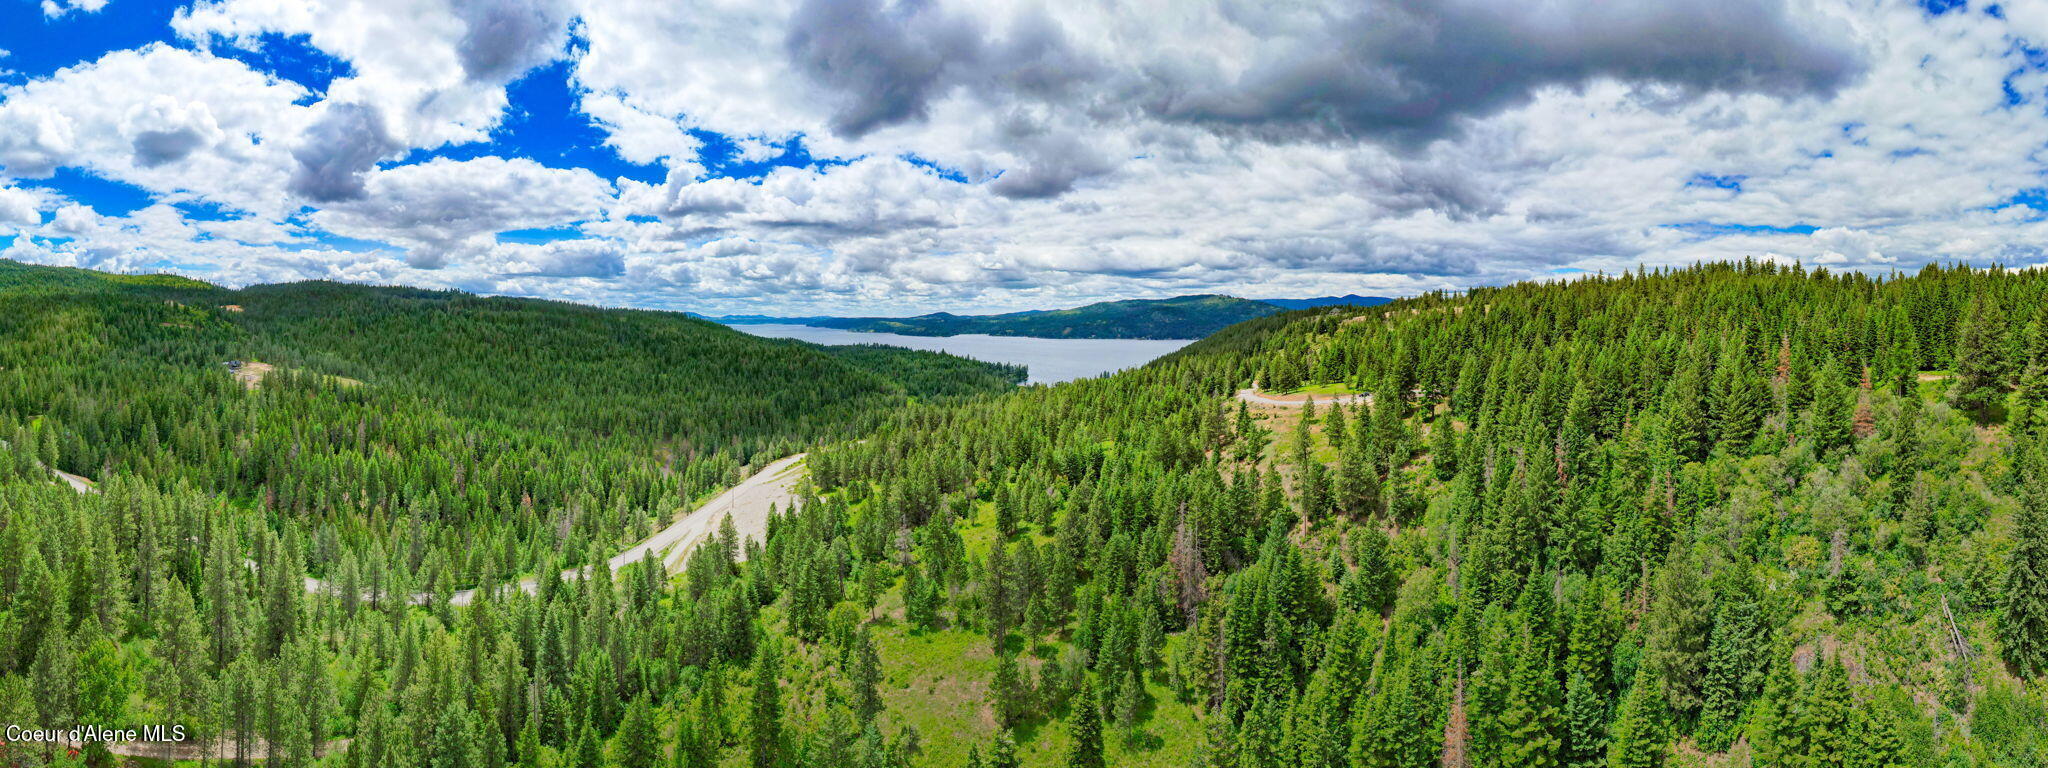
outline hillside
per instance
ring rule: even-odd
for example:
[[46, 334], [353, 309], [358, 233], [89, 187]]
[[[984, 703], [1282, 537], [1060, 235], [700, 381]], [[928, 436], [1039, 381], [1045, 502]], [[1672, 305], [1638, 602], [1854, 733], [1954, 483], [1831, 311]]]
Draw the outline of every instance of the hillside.
[[1278, 306], [1221, 295], [1194, 295], [1155, 300], [1128, 300], [1097, 303], [1071, 309], [1027, 311], [992, 315], [961, 315], [938, 313], [902, 318], [864, 317], [823, 317], [777, 318], [754, 315], [716, 318], [727, 323], [784, 322], [830, 328], [924, 336], [974, 334], [1058, 338], [1195, 339], [1238, 322], [1279, 312]]
[[[861, 559], [876, 515], [916, 527], [914, 556], [873, 631], [886, 647], [969, 647], [968, 664], [919, 677], [919, 688], [987, 690], [979, 703], [893, 702], [883, 722], [949, 726], [957, 743], [928, 745], [931, 765], [953, 765], [1012, 730], [1028, 765], [1066, 765], [1077, 734], [1099, 734], [1108, 764], [1276, 766], [1599, 765], [2041, 765], [2048, 746], [2040, 673], [2048, 671], [2041, 568], [2048, 560], [2042, 409], [2048, 406], [2048, 274], [1937, 270], [1884, 282], [1745, 264], [1554, 285], [1532, 285], [1264, 318], [1228, 329], [1137, 372], [948, 409], [905, 414], [868, 441], [813, 457], [814, 478], [847, 494], [852, 512], [837, 528], [825, 519], [778, 545], [796, 556], [846, 545]], [[1344, 409], [1250, 408], [1225, 396], [1252, 384], [1377, 393], [1373, 403]]]
[[[1003, 391], [1022, 379], [1022, 371], [927, 352], [824, 347], [755, 337], [671, 313], [602, 310], [561, 303], [324, 283], [260, 286], [234, 292], [182, 279], [140, 278], [0, 263], [0, 435], [21, 434], [15, 444], [46, 446], [50, 466], [94, 479], [130, 474], [163, 489], [189, 487], [247, 501], [318, 528], [330, 552], [339, 542], [409, 549], [413, 560], [446, 558], [439, 580], [472, 583], [484, 572], [530, 568], [543, 547], [624, 540], [658, 515], [738, 477], [742, 466], [771, 460], [817, 440], [858, 434], [883, 414], [915, 398]], [[229, 376], [228, 360], [267, 370], [258, 389]], [[472, 544], [498, 543], [490, 563]]]
[[[203, 285], [30, 287], [0, 268], [0, 656], [0, 722], [190, 723], [199, 739], [286, 765], [630, 766], [1187, 766], [1367, 768], [1466, 766], [2041, 766], [2048, 746], [2048, 273], [1936, 268], [1880, 279], [1745, 262], [1272, 314], [1232, 326], [1141, 369], [1054, 386], [912, 401], [882, 383], [870, 419], [806, 424], [770, 407], [745, 444], [813, 446], [801, 503], [771, 520], [762, 545], [723, 537], [672, 577], [649, 565], [562, 582], [557, 567], [590, 561], [662, 511], [732, 480], [734, 461], [647, 465], [647, 448], [685, 453], [674, 431], [718, 424], [619, 409], [684, 406], [611, 352], [558, 348], [472, 373], [448, 373], [507, 323], [539, 345], [628, 344], [700, 328], [627, 313], [584, 326], [566, 306], [327, 286], [272, 288], [308, 301], [360, 302], [364, 319], [332, 319], [251, 290], [240, 314], [210, 304], [229, 295]], [[454, 607], [375, 598], [531, 573], [539, 586]], [[1242, 388], [1371, 395], [1349, 406], [1254, 406], [1231, 395]], [[276, 384], [246, 391], [209, 366], [228, 354], [274, 358]], [[879, 378], [814, 350], [791, 361], [853, 390]], [[100, 493], [76, 493], [39, 464], [96, 478]], [[372, 587], [306, 595], [305, 575]], [[402, 355], [441, 362], [374, 360], [379, 333]], [[44, 756], [31, 745], [4, 745], [0, 762]], [[787, 402], [819, 402], [793, 375]]]

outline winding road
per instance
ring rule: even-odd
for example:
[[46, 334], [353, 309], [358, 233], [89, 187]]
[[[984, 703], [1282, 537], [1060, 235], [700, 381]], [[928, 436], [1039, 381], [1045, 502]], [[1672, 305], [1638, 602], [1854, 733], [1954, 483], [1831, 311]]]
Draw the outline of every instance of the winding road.
[[[801, 464], [807, 454], [799, 453], [772, 462], [738, 484], [678, 518], [658, 532], [609, 559], [606, 564], [615, 572], [652, 554], [659, 556], [668, 572], [679, 572], [696, 547], [715, 536], [724, 519], [731, 518], [742, 541], [763, 539], [771, 510], [788, 508], [795, 502], [797, 485], [806, 475]], [[98, 493], [94, 483], [84, 477], [45, 467], [79, 493]], [[474, 600], [477, 590], [467, 589], [451, 593], [450, 604], [464, 607]], [[330, 593], [330, 587], [320, 579], [305, 576], [304, 587], [307, 593]], [[530, 595], [538, 592], [538, 577], [528, 577], [517, 582], [517, 588]], [[563, 579], [579, 579], [588, 574], [585, 567], [566, 569], [560, 574]], [[413, 593], [408, 600], [414, 605], [427, 605], [435, 598], [429, 593]]]
[[[805, 474], [800, 466], [805, 454], [799, 453], [771, 463], [745, 480], [676, 520], [665, 528], [608, 560], [607, 565], [615, 572], [653, 553], [660, 554], [665, 568], [671, 572], [679, 571], [695, 547], [715, 536], [723, 520], [731, 517], [742, 541], [764, 537], [770, 509], [788, 509], [796, 498], [795, 487]], [[449, 600], [454, 605], [467, 605], [474, 599], [475, 589], [456, 591]], [[518, 588], [530, 595], [538, 591], [538, 578], [529, 577], [518, 582]], [[561, 572], [562, 579], [581, 579], [587, 574], [584, 568], [571, 568]], [[413, 604], [427, 604], [432, 598], [423, 592], [412, 595]], [[316, 581], [309, 578], [309, 591], [320, 591]]]
[[[764, 538], [770, 511], [789, 508], [795, 502], [797, 485], [806, 475], [802, 466], [804, 452], [773, 461], [752, 476], [673, 521], [670, 525], [606, 561], [614, 572], [652, 554], [661, 556], [664, 567], [671, 572], [680, 570], [693, 550], [716, 535], [724, 520], [731, 518], [742, 541]], [[230, 759], [231, 744], [223, 740], [211, 744], [130, 742], [111, 745], [110, 752], [119, 756], [177, 760]], [[80, 494], [99, 492], [92, 480], [49, 467], [44, 467]], [[476, 589], [455, 591], [449, 599], [451, 605], [466, 606], [475, 598]], [[332, 593], [322, 580], [305, 577], [304, 583], [307, 593]], [[530, 576], [518, 582], [516, 587], [530, 595], [538, 593], [538, 579]], [[241, 756], [247, 759], [265, 759], [268, 747], [258, 739], [252, 752]], [[579, 579], [587, 575], [587, 567], [563, 570], [563, 579]], [[411, 604], [427, 605], [435, 598], [427, 593], [416, 593], [410, 596]], [[329, 741], [323, 751], [331, 752], [346, 749], [349, 739]], [[256, 568], [254, 561], [245, 561], [249, 568]], [[79, 744], [64, 745], [79, 749]]]

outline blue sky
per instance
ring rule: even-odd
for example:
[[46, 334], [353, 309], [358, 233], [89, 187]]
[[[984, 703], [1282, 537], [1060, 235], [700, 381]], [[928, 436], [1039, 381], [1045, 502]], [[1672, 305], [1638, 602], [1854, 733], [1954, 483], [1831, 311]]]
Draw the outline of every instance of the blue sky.
[[[682, 0], [408, 0], [359, 7], [327, 0], [0, 0], [0, 257], [122, 271], [172, 270], [227, 284], [330, 278], [700, 311], [882, 314], [1036, 308], [1104, 299], [1218, 291], [1243, 295], [1394, 294], [1744, 255], [1880, 272], [1939, 261], [2036, 265], [2048, 232], [2048, 8], [1945, 0], [1854, 0], [1600, 3], [1424, 2], [1304, 3], [1245, 20], [1212, 3], [1151, 15], [1130, 4], [1068, 0], [1017, 6], [948, 0], [769, 0], [744, 6]], [[1417, 50], [1417, 30], [1448, 30]]]

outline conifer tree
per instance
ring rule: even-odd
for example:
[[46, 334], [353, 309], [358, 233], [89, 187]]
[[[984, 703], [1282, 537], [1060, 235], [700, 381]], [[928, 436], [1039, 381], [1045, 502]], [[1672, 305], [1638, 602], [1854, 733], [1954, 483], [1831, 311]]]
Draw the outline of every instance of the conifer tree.
[[1995, 300], [1980, 293], [1973, 297], [1965, 318], [1957, 332], [1955, 355], [1956, 380], [1952, 398], [1958, 409], [1984, 417], [2004, 399], [2006, 368], [2006, 346], [2003, 340], [2005, 321], [2004, 313]]
[[647, 695], [643, 693], [628, 707], [617, 734], [615, 750], [620, 768], [654, 768], [658, 764], [661, 753], [660, 741]]
[[1592, 768], [1601, 764], [1606, 756], [1606, 703], [1583, 673], [1575, 671], [1569, 674], [1563, 714], [1564, 730], [1563, 757], [1565, 764], [1574, 768]]
[[2003, 658], [2014, 671], [2023, 676], [2036, 677], [2048, 671], [2048, 487], [2048, 480], [2038, 478], [2032, 483], [2030, 503], [2023, 504], [2015, 520], [2015, 546], [2008, 559], [1997, 627]]
[[1069, 768], [1104, 768], [1104, 761], [1100, 695], [1092, 680], [1084, 678], [1078, 694], [1071, 701], [1073, 712], [1070, 718], [1069, 733], [1070, 744], [1065, 765]]
[[1855, 704], [1851, 696], [1846, 672], [1838, 659], [1830, 659], [1809, 677], [1807, 690], [1802, 697], [1794, 727], [1795, 742], [1806, 766], [1844, 766], [1857, 748], [1852, 720]]
[[1023, 717], [1025, 695], [1021, 689], [1015, 657], [1009, 653], [998, 651], [997, 665], [988, 689], [989, 705], [1000, 728], [1014, 727]]
[[1756, 668], [1760, 655], [1753, 629], [1755, 624], [1755, 605], [1737, 596], [1724, 596], [1726, 601], [1716, 614], [1708, 643], [1706, 666], [1701, 688], [1702, 711], [1694, 736], [1702, 748], [1713, 752], [1725, 749], [1735, 738], [1743, 703], [1752, 694], [1751, 685], [1757, 679]]
[[1715, 441], [1723, 450], [1738, 452], [1747, 447], [1757, 431], [1770, 407], [1769, 391], [1765, 380], [1752, 361], [1740, 353], [1740, 343], [1725, 344], [1714, 374], [1714, 396], [1713, 409]]
[[852, 687], [852, 707], [858, 723], [863, 726], [873, 721], [883, 708], [879, 693], [879, 686], [882, 679], [881, 663], [874, 643], [867, 629], [863, 626], [854, 632], [848, 677]]
[[1816, 453], [1825, 454], [1849, 443], [1852, 436], [1853, 397], [1842, 384], [1844, 374], [1836, 361], [1832, 359], [1814, 372], [1811, 388], [1813, 403], [1809, 416], [1808, 434], [1814, 442]]
[[904, 589], [906, 620], [915, 627], [922, 629], [931, 629], [937, 627], [940, 591], [936, 578], [928, 578], [921, 564], [913, 561], [906, 569], [907, 574]]
[[988, 768], [1021, 768], [1021, 760], [1017, 753], [1017, 745], [1010, 729], [1000, 727], [994, 736], [987, 760]]
[[1644, 673], [1639, 673], [1616, 715], [1610, 739], [1607, 760], [1607, 768], [1656, 768], [1662, 765], [1667, 751], [1664, 712], [1665, 696], [1657, 677]]
[[776, 768], [783, 764], [782, 708], [777, 677], [778, 672], [777, 653], [774, 648], [764, 648], [756, 656], [752, 672], [752, 695], [750, 699], [748, 725], [750, 765], [756, 768]]
[[1644, 629], [1643, 668], [1655, 677], [1660, 691], [1667, 695], [1669, 704], [1677, 710], [1688, 711], [1699, 705], [1699, 686], [1707, 655], [1707, 642], [1711, 624], [1711, 606], [1690, 547], [1682, 543], [1674, 546], [1665, 566], [1660, 570], [1653, 592], [1654, 598]]
[[1535, 632], [1525, 626], [1519, 638], [1515, 662], [1506, 697], [1506, 709], [1501, 718], [1505, 764], [1535, 768], [1559, 768], [1562, 745], [1559, 707], [1562, 697], [1546, 646], [1537, 640]]

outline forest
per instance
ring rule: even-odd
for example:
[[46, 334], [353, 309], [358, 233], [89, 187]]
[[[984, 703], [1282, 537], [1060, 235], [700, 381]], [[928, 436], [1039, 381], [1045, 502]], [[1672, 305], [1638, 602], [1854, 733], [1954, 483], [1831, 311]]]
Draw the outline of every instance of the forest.
[[[1014, 387], [1022, 372], [948, 358], [755, 340], [671, 315], [324, 283], [226, 291], [187, 280], [0, 267], [0, 723], [184, 724], [216, 762], [303, 766], [752, 766], [1196, 766], [1217, 768], [2043, 766], [2048, 749], [2048, 271], [1943, 266], [1880, 277], [1750, 260], [1425, 295], [1380, 306], [1315, 308], [1248, 320], [1137, 370], [1049, 387]], [[724, 531], [670, 575], [653, 561], [561, 580], [558, 567], [600, 560], [660, 518], [775, 457], [803, 450], [810, 479], [757, 543]], [[0, 745], [0, 763], [114, 765], [103, 746]], [[440, 598], [455, 587], [538, 573], [537, 593], [485, 590], [467, 607]], [[221, 369], [224, 359], [275, 365], [253, 388]], [[1245, 387], [1309, 396], [1297, 406], [1234, 399]], [[96, 480], [92, 494], [58, 483], [50, 468]], [[304, 590], [308, 575], [345, 587]]]

